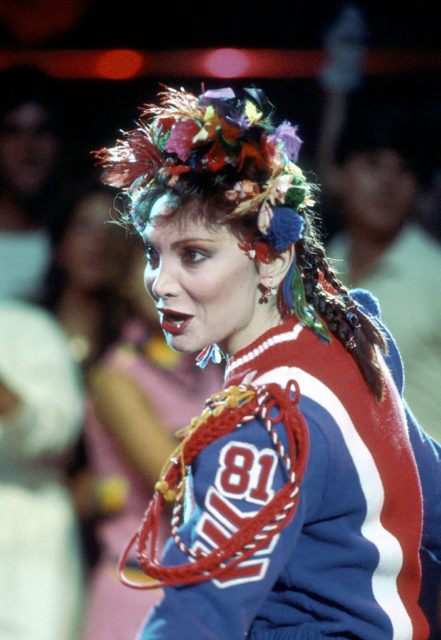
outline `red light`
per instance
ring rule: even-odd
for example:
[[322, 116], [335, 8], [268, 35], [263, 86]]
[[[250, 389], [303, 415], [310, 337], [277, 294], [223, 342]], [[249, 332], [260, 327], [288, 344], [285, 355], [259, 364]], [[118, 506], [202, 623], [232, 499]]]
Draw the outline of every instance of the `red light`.
[[96, 67], [97, 76], [108, 79], [125, 79], [133, 77], [141, 70], [143, 63], [143, 56], [135, 51], [121, 49], [123, 50], [115, 50], [104, 52], [98, 59]]
[[235, 49], [224, 48], [215, 50], [206, 56], [204, 63], [205, 67], [210, 74], [217, 77], [226, 78], [231, 78], [240, 77], [245, 75], [250, 65], [250, 61], [248, 56], [245, 52]]

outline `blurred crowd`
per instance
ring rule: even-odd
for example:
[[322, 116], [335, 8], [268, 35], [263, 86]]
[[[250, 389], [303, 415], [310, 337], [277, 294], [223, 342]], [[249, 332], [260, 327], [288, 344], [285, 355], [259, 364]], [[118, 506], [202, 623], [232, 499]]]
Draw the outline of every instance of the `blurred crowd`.
[[[118, 200], [101, 183], [92, 163], [79, 171], [69, 150], [70, 141], [56, 82], [35, 69], [19, 68], [3, 72], [0, 81], [3, 96], [0, 106], [0, 511], [0, 640], [132, 640], [150, 608], [161, 596], [160, 591], [132, 591], [118, 583], [117, 558], [138, 526], [163, 462], [176, 445], [175, 432], [200, 412], [205, 399], [222, 386], [222, 369], [211, 365], [203, 372], [195, 366], [194, 357], [172, 352], [165, 343], [153, 307], [143, 287], [143, 248], [140, 240], [114, 221]], [[421, 130], [405, 105], [367, 103], [359, 90], [362, 37], [353, 16], [346, 16], [329, 34], [330, 63], [319, 80], [323, 108], [315, 170], [323, 190], [320, 201], [324, 222], [324, 238], [336, 269], [350, 287], [368, 288], [379, 298], [383, 319], [395, 336], [402, 353], [406, 375], [406, 397], [424, 429], [441, 442], [439, 392], [441, 384], [441, 287], [441, 239], [438, 201], [440, 166], [423, 167]], [[428, 561], [425, 601], [436, 637], [438, 574]], [[131, 555], [126, 569], [137, 582], [145, 578]]]
[[[22, 68], [5, 71], [0, 79], [4, 97], [0, 115], [0, 507], [3, 516], [0, 531], [0, 639], [61, 640], [133, 638], [149, 609], [159, 598], [160, 592], [133, 592], [120, 584], [116, 571], [120, 554], [140, 522], [163, 463], [177, 443], [174, 433], [200, 412], [205, 399], [222, 386], [222, 372], [214, 366], [203, 372], [195, 366], [194, 357], [177, 354], [166, 345], [154, 308], [143, 287], [144, 250], [141, 241], [115, 222], [115, 195], [102, 186], [93, 166], [86, 166], [80, 180], [73, 164], [68, 134], [63, 128], [63, 113], [55, 82], [35, 69]], [[143, 579], [134, 556], [130, 556], [126, 570], [137, 580]]]

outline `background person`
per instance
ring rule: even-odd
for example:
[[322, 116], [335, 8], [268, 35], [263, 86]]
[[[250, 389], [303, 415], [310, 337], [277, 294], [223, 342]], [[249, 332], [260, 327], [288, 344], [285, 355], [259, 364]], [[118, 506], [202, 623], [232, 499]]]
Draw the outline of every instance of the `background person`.
[[79, 435], [83, 408], [81, 382], [71, 357], [65, 335], [51, 316], [41, 308], [19, 300], [0, 299], [0, 506], [2, 514], [0, 540], [0, 595], [2, 603], [0, 611], [0, 637], [9, 640], [78, 640], [81, 628], [83, 611], [83, 566], [76, 516], [67, 486], [66, 469], [69, 456]]
[[38, 301], [43, 292], [42, 288], [51, 260], [51, 226], [55, 218], [62, 215], [64, 198], [70, 184], [68, 176], [70, 164], [63, 151], [67, 146], [68, 134], [63, 116], [65, 112], [60, 87], [57, 82], [36, 69], [27, 67], [15, 67], [0, 73], [0, 85], [2, 92], [0, 113], [0, 296]]
[[43, 308], [41, 301], [52, 256], [51, 226], [55, 215], [62, 215], [62, 203], [67, 182], [61, 177], [68, 165], [63, 163], [61, 151], [66, 140], [60, 89], [57, 83], [35, 69], [19, 67], [1, 73], [2, 101], [0, 108], [0, 457], [0, 500], [2, 511], [2, 523], [0, 539], [0, 570], [3, 577], [1, 594], [0, 635], [6, 639], [78, 640], [82, 625], [84, 597], [83, 560], [76, 514], [68, 486], [67, 469], [81, 431], [83, 404], [83, 387], [64, 332], [52, 314]]
[[[63, 210], [52, 226], [51, 232], [53, 249], [51, 263], [45, 280], [44, 295], [39, 302], [57, 319], [67, 338], [71, 355], [82, 375], [84, 395], [87, 399], [90, 371], [106, 350], [118, 337], [124, 317], [122, 301], [117, 290], [129, 264], [130, 244], [123, 229], [111, 222], [114, 199], [113, 192], [95, 180], [92, 173], [86, 175], [70, 190]], [[89, 508], [89, 462], [84, 443], [84, 432], [83, 427], [67, 469], [70, 487], [80, 522], [84, 563], [88, 574], [97, 560], [99, 551], [95, 533], [95, 519]]]
[[441, 292], [436, 280], [441, 268], [441, 245], [419, 224], [416, 214], [416, 207], [421, 181], [421, 169], [418, 148], [422, 143], [418, 134], [421, 130], [412, 116], [400, 107], [386, 106], [382, 109], [371, 105], [349, 113], [343, 134], [339, 141], [334, 162], [329, 166], [325, 181], [329, 195], [333, 197], [341, 222], [340, 229], [328, 243], [327, 250], [342, 278], [348, 286], [358, 286], [369, 289], [379, 300], [384, 321], [392, 331], [402, 354], [406, 378], [406, 399], [416, 416], [427, 432], [439, 440], [441, 436], [437, 390], [441, 382], [441, 333], [436, 319], [441, 311]]
[[[380, 302], [383, 319], [394, 335], [404, 361], [406, 398], [424, 429], [439, 441], [441, 436], [437, 390], [441, 382], [441, 334], [436, 319], [441, 311], [441, 293], [436, 279], [441, 267], [441, 248], [436, 235], [426, 230], [430, 206], [430, 183], [437, 166], [437, 159], [432, 138], [436, 140], [438, 128], [429, 97], [422, 96], [416, 101], [376, 96], [363, 73], [363, 61], [368, 32], [360, 7], [349, 5], [343, 8], [325, 34], [326, 62], [319, 76], [322, 108], [317, 149], [317, 161], [322, 188], [321, 207], [328, 234], [327, 253], [334, 260], [333, 265], [347, 286], [361, 286], [372, 292]], [[426, 214], [421, 214], [425, 202]]]
[[111, 191], [90, 178], [84, 179], [71, 190], [68, 203], [63, 214], [53, 226], [52, 232], [54, 247], [52, 265], [47, 277], [45, 305], [55, 315], [67, 334], [74, 357], [85, 375], [92, 364], [101, 356], [111, 342], [117, 338], [123, 317], [122, 302], [116, 290], [128, 267], [131, 246], [123, 229], [111, 221], [115, 195]]

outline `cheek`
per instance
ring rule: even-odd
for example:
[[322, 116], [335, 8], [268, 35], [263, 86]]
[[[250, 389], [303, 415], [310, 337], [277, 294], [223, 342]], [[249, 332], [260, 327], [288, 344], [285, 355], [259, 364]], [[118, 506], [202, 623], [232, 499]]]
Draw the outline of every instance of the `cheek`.
[[378, 185], [367, 176], [352, 176], [348, 181], [342, 195], [342, 203], [349, 218], [357, 218], [370, 212], [372, 199], [376, 197]]
[[258, 282], [258, 278], [257, 273], [249, 261], [248, 262], [234, 269], [226, 271], [225, 268], [220, 272], [225, 274], [221, 278], [209, 279], [205, 284], [202, 280], [198, 282], [198, 295], [205, 299], [209, 304], [217, 307], [222, 315], [233, 315], [237, 316], [243, 313], [254, 303]]
[[369, 194], [378, 189], [378, 180], [374, 173], [366, 169], [365, 171], [357, 173], [352, 176], [352, 180], [349, 181], [351, 192], [354, 198], [359, 198], [359, 193]]
[[155, 301], [157, 301], [157, 297], [154, 292], [154, 288], [156, 280], [157, 273], [147, 264], [143, 270], [143, 276], [141, 276], [141, 280], [143, 284], [143, 287], [146, 293]]
[[402, 180], [402, 183], [400, 187], [397, 191], [398, 194], [401, 194], [401, 199], [403, 203], [403, 206], [411, 206], [415, 200], [417, 195], [417, 185], [416, 181], [411, 178], [409, 179]]
[[153, 284], [153, 279], [151, 275], [148, 265], [144, 268], [142, 280], [144, 284], [144, 287], [148, 294], [153, 298], [152, 290]]

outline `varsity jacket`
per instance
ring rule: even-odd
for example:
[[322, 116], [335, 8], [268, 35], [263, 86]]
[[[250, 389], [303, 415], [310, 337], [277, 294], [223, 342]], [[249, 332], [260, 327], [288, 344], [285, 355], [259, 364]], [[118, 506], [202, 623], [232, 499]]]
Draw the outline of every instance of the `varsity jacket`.
[[[212, 640], [216, 639], [303, 640], [354, 638], [365, 640], [425, 640], [428, 636], [428, 625], [418, 603], [421, 580], [419, 555], [422, 546], [441, 561], [441, 452], [439, 445], [420, 429], [402, 399], [403, 373], [398, 351], [389, 336], [384, 397], [379, 404], [368, 389], [353, 358], [335, 338], [328, 344], [294, 318], [272, 329], [228, 361], [224, 388], [243, 385], [260, 390], [275, 384], [285, 391], [286, 407], [272, 406], [272, 434], [265, 426], [265, 421], [260, 414], [207, 445], [197, 456], [188, 471], [186, 511], [177, 538], [169, 540], [162, 563], [168, 567], [178, 567], [224, 546], [238, 530], [246, 530], [264, 507], [270, 504], [290, 476], [279, 450], [288, 451], [291, 440], [286, 425], [286, 412], [299, 410], [304, 423], [306, 437], [297, 444], [307, 452], [307, 463], [286, 522], [253, 553], [226, 572], [186, 584], [166, 587], [163, 601], [155, 608], [140, 634], [140, 640]], [[359, 301], [368, 312], [378, 311], [368, 295], [360, 293]], [[223, 421], [230, 410], [226, 409], [217, 419]]]

